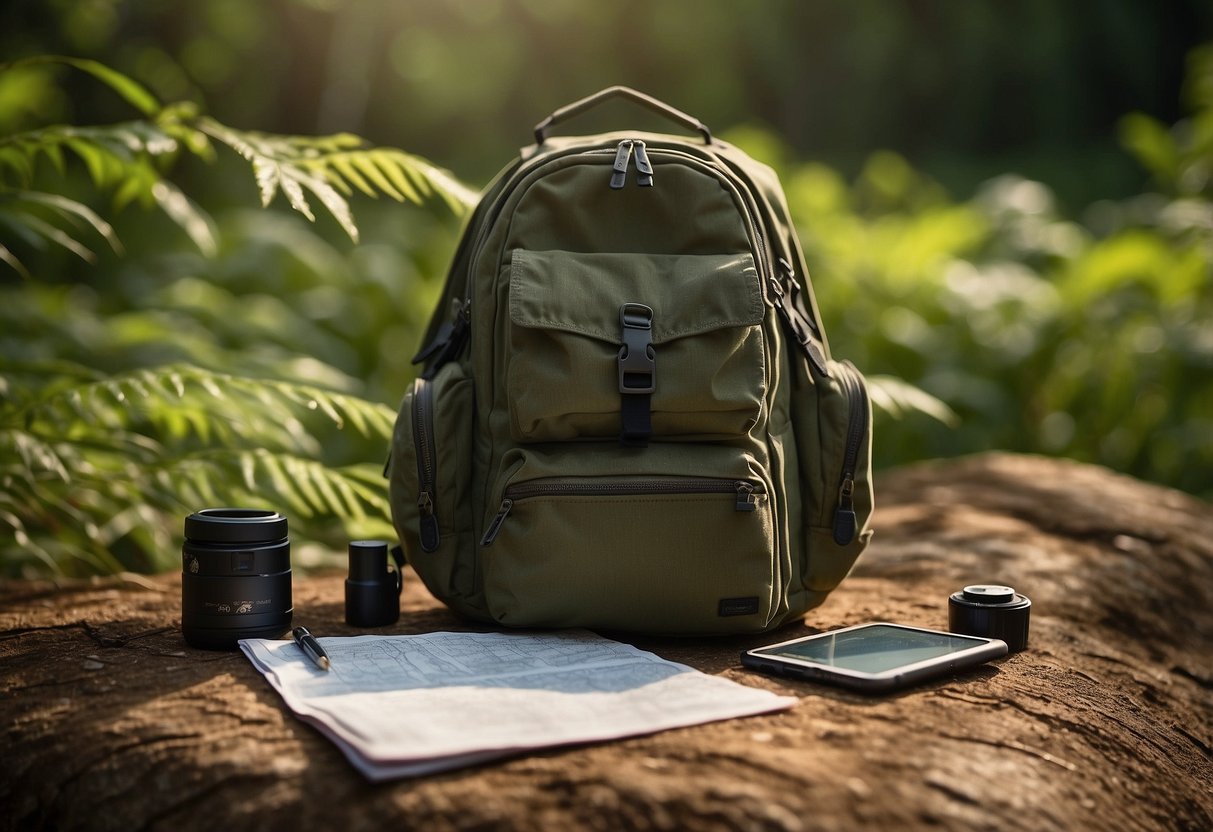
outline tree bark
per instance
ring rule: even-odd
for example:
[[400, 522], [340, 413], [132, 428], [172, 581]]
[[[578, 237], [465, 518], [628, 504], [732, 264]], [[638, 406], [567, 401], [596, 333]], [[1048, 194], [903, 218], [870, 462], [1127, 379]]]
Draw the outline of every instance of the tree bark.
[[[325, 738], [293, 717], [242, 654], [191, 650], [179, 635], [179, 577], [126, 578], [63, 585], [11, 583], [0, 589], [0, 710], [5, 728], [0, 765], [0, 827], [11, 829], [280, 829], [311, 828], [856, 829], [940, 826], [959, 829], [1212, 829], [1213, 821], [1213, 520], [1208, 503], [1072, 461], [992, 454], [900, 469], [877, 479], [876, 540], [850, 578], [802, 623], [765, 636], [703, 640], [633, 639], [638, 646], [714, 674], [800, 697], [794, 710], [609, 743], [546, 751], [472, 769], [376, 786], [366, 783]], [[974, 671], [880, 697], [758, 676], [740, 668], [738, 651], [812, 632], [880, 619], [946, 630], [948, 594], [970, 583], [1007, 583], [1033, 598], [1029, 649]], [[343, 574], [295, 579], [296, 619], [325, 635], [354, 634], [343, 622]], [[469, 628], [435, 602], [409, 573], [400, 624], [383, 632], [410, 633]], [[425, 714], [393, 714], [394, 719], [425, 719]]]

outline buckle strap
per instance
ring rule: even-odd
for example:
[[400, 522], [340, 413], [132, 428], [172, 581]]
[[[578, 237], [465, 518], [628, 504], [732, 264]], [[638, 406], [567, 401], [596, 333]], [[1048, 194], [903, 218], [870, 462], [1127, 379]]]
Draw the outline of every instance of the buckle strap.
[[640, 303], [625, 303], [620, 308], [620, 323], [623, 343], [617, 356], [618, 386], [621, 397], [621, 443], [628, 446], [645, 447], [652, 433], [651, 416], [651, 396], [655, 389], [655, 356], [652, 343], [653, 309]]
[[829, 378], [830, 374], [822, 344], [820, 329], [805, 305], [802, 295], [802, 288], [795, 278], [793, 267], [787, 259], [779, 258], [778, 264], [784, 277], [782, 281], [774, 274], [768, 280], [771, 300], [801, 350], [822, 376]]

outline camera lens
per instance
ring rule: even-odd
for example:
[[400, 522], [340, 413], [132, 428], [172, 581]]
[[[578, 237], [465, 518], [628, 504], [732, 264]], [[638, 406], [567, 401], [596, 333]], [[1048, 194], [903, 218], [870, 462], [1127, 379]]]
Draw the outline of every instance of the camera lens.
[[185, 521], [185, 541], [182, 548], [182, 631], [187, 642], [198, 648], [231, 648], [242, 638], [276, 638], [289, 629], [293, 613], [288, 525], [285, 517], [273, 511], [242, 508], [210, 508], [190, 514]]
[[402, 562], [398, 561], [396, 570], [391, 570], [388, 563], [389, 549], [387, 542], [375, 540], [352, 541], [348, 546], [349, 562], [349, 576], [345, 583], [345, 599], [346, 623], [356, 627], [378, 627], [393, 624], [399, 620], [400, 611], [401, 573]]
[[964, 587], [961, 591], [952, 594], [949, 599], [949, 628], [951, 632], [989, 638], [998, 638], [1007, 643], [1009, 651], [1013, 653], [1025, 649], [1028, 641], [1031, 600], [1010, 587], [1002, 585], [977, 584]]

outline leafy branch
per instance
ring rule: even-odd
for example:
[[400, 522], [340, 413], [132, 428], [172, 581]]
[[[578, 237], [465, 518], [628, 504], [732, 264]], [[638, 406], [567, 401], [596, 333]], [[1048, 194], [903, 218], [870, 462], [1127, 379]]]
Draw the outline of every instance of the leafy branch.
[[[311, 385], [278, 380], [251, 379], [185, 365], [141, 369], [111, 377], [61, 362], [22, 364], [0, 359], [6, 385], [0, 394], [0, 525], [12, 532], [1, 536], [0, 558], [14, 565], [33, 560], [57, 574], [165, 569], [175, 561], [165, 521], [203, 505], [234, 502], [284, 506], [301, 518], [336, 518], [375, 534], [386, 534], [387, 505], [378, 468], [370, 463], [331, 467], [323, 462], [319, 431], [349, 429], [383, 443], [390, 434], [394, 415], [387, 407]], [[41, 378], [44, 384], [9, 385], [9, 381]]]
[[[166, 171], [183, 151], [209, 162], [216, 158], [212, 140], [236, 152], [250, 163], [263, 206], [268, 206], [280, 190], [291, 207], [313, 222], [317, 218], [307, 197], [309, 192], [356, 242], [359, 234], [348, 199], [356, 191], [372, 197], [384, 194], [398, 201], [420, 204], [436, 198], [460, 215], [475, 201], [475, 194], [446, 171], [421, 158], [397, 149], [372, 147], [361, 138], [347, 133], [324, 137], [272, 135], [233, 128], [202, 114], [190, 101], [163, 105], [137, 81], [95, 61], [59, 56], [40, 56], [0, 65], [0, 73], [42, 65], [64, 65], [86, 73], [118, 93], [142, 117], [127, 122], [97, 126], [55, 125], [0, 137], [0, 226], [33, 250], [44, 251], [57, 246], [91, 263], [96, 255], [88, 234], [99, 237], [118, 253], [122, 250], [111, 226], [85, 205], [67, 197], [31, 190], [43, 161], [63, 177], [69, 156], [82, 162], [97, 190], [113, 189], [116, 210], [132, 202], [160, 209], [185, 232], [202, 252], [211, 256], [217, 249], [215, 226], [209, 216], [166, 177]], [[28, 279], [30, 271], [10, 247], [0, 241], [0, 260]]]
[[315, 217], [306, 196], [309, 191], [334, 217], [353, 240], [358, 241], [358, 232], [346, 197], [351, 196], [355, 189], [375, 199], [381, 192], [400, 202], [422, 203], [436, 196], [444, 200], [453, 213], [461, 214], [475, 201], [476, 195], [447, 172], [416, 156], [396, 149], [367, 147], [361, 138], [348, 133], [322, 137], [286, 136], [237, 131], [209, 118], [198, 120], [198, 129], [233, 149], [251, 163], [264, 207], [268, 206], [280, 190], [292, 208], [314, 222]]

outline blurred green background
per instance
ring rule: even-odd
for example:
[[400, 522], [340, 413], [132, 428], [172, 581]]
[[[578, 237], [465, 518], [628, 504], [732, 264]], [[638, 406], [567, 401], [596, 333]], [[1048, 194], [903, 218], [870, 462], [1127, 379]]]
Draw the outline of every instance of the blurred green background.
[[[465, 195], [440, 169], [477, 191], [530, 138], [532, 125], [554, 108], [612, 83], [630, 84], [695, 115], [781, 172], [834, 349], [877, 380], [877, 466], [998, 448], [1073, 457], [1213, 497], [1213, 64], [1213, 7], [1201, 2], [1048, 3], [742, 0], [577, 2], [573, 0], [194, 0], [47, 0], [8, 3], [0, 14], [1, 61], [0, 117], [0, 323], [0, 575], [158, 571], [176, 567], [182, 517], [207, 503], [278, 507], [290, 516], [298, 566], [334, 563], [350, 537], [391, 535], [380, 471], [393, 412], [458, 235]], [[575, 132], [665, 125], [620, 103], [569, 126]], [[92, 59], [150, 90], [157, 106], [93, 66], [19, 62], [40, 54]], [[267, 182], [263, 173], [275, 164], [299, 174], [315, 223], [291, 209], [290, 181]], [[310, 175], [347, 191], [345, 216]]]

